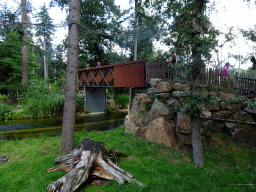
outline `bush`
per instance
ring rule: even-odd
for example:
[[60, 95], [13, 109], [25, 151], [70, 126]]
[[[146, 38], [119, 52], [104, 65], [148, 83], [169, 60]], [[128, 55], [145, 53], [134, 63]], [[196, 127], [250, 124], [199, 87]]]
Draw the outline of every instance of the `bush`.
[[4, 102], [3, 103], [7, 102], [8, 98], [6, 94], [5, 96], [3, 93], [3, 96], [0, 92], [0, 102]]
[[63, 112], [64, 104], [64, 93], [60, 90], [56, 88], [49, 88], [47, 84], [43, 81], [37, 80], [33, 80], [33, 81], [29, 83], [29, 86], [22, 102], [25, 107], [25, 113], [30, 116], [34, 118], [45, 117], [50, 117], [61, 116]]
[[11, 119], [13, 114], [12, 107], [9, 105], [5, 103], [0, 102], [0, 119], [2, 120], [6, 120]]
[[128, 106], [129, 102], [129, 95], [127, 94], [120, 94], [122, 95], [118, 95], [114, 98], [116, 99], [114, 99], [116, 104], [121, 106], [121, 108], [126, 108]]

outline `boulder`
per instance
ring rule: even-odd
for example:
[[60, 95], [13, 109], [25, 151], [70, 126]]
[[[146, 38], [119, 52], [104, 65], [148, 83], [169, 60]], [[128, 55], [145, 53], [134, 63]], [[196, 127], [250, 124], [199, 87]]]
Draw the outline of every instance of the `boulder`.
[[239, 111], [241, 108], [242, 107], [238, 104], [236, 104], [229, 102], [225, 101], [221, 101], [223, 102], [220, 102], [220, 105], [221, 109], [226, 110], [228, 110], [234, 113], [235, 112]]
[[164, 81], [162, 81], [158, 83], [156, 87], [156, 93], [159, 93], [168, 92], [172, 91], [173, 87], [173, 84], [170, 82]]
[[213, 96], [220, 97], [220, 93], [219, 92], [215, 92], [213, 91], [208, 93], [209, 96]]
[[165, 99], [170, 97], [171, 95], [172, 94], [168, 92], [166, 93], [160, 93], [156, 94], [156, 96], [160, 96], [160, 97]]
[[256, 107], [251, 108], [249, 107], [244, 107], [246, 108], [242, 109], [248, 113], [255, 114], [256, 116]]
[[175, 83], [174, 85], [174, 89], [177, 91], [184, 91], [189, 90], [190, 86], [187, 84]]
[[178, 105], [178, 101], [175, 99], [171, 97], [166, 101], [168, 103], [166, 104], [168, 107], [173, 106], [177, 106]]
[[214, 112], [212, 115], [213, 118], [227, 119], [228, 118], [233, 114], [231, 113], [233, 112], [229, 111], [224, 110], [226, 111], [222, 110], [219, 110], [221, 111]]
[[138, 113], [147, 111], [145, 109], [145, 107], [146, 103], [151, 102], [153, 101], [146, 95], [148, 94], [142, 93], [136, 93], [136, 94], [133, 100], [132, 105], [130, 112], [130, 116], [131, 115]]
[[219, 132], [223, 130], [224, 126], [224, 122], [221, 122], [221, 123], [211, 120], [205, 120], [201, 122], [201, 126], [202, 128], [203, 134], [211, 134], [215, 132]]
[[156, 98], [152, 105], [148, 115], [149, 117], [149, 119], [155, 119], [159, 117], [166, 116], [170, 116], [171, 114], [169, 109], [165, 104], [161, 102], [157, 99]]
[[201, 109], [200, 117], [203, 118], [210, 118], [212, 115], [210, 111], [206, 108], [202, 110]]
[[155, 94], [156, 90], [156, 88], [155, 87], [151, 87], [153, 88], [150, 88], [146, 91], [149, 91], [146, 93], [150, 94], [148, 95]]
[[178, 113], [177, 116], [177, 121], [176, 132], [179, 133], [186, 134], [190, 134], [191, 132], [191, 118], [185, 114]]
[[160, 117], [160, 118], [153, 120], [148, 126], [144, 127], [142, 133], [145, 139], [146, 139], [149, 141], [154, 142], [159, 144], [163, 144], [168, 147], [172, 147], [176, 145], [177, 143], [174, 133], [173, 127], [172, 124], [168, 123], [163, 117]]
[[220, 98], [223, 99], [236, 99], [236, 97], [234, 93], [226, 93], [220, 92], [219, 95], [220, 93]]
[[142, 129], [134, 124], [132, 116], [128, 115], [127, 114], [124, 120], [125, 128], [125, 133], [129, 133], [135, 135], [135, 136], [139, 136], [140, 134], [140, 130]]
[[158, 83], [162, 81], [162, 79], [155, 78], [151, 78], [149, 82], [151, 83], [149, 84], [153, 87], [156, 87]]
[[[256, 131], [254, 127], [252, 125], [248, 124], [244, 124], [228, 122], [224, 122], [227, 127], [233, 138], [234, 139], [239, 142], [244, 142], [251, 145], [255, 145], [256, 143], [255, 139], [256, 135]], [[253, 121], [252, 117], [250, 115], [243, 111], [240, 111], [233, 115], [233, 119], [236, 121], [251, 122]], [[231, 120], [232, 118], [230, 117], [229, 119]]]
[[172, 95], [174, 96], [172, 97], [178, 98], [184, 95], [185, 95], [185, 91], [173, 91]]
[[205, 102], [204, 105], [204, 107], [211, 111], [215, 111], [220, 110], [219, 103], [218, 101], [216, 104], [213, 104], [209, 102]]
[[253, 122], [253, 118], [247, 113], [241, 110], [239, 111], [235, 114], [234, 115], [234, 120], [243, 121]]

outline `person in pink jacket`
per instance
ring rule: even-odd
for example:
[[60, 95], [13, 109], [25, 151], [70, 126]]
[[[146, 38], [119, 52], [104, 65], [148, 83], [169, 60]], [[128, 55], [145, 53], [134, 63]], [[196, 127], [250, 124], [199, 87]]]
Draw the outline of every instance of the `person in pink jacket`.
[[228, 68], [230, 65], [231, 64], [227, 62], [224, 67], [219, 74], [219, 76], [223, 77], [224, 81], [224, 86], [227, 87], [228, 87], [228, 82], [227, 78], [229, 75]]

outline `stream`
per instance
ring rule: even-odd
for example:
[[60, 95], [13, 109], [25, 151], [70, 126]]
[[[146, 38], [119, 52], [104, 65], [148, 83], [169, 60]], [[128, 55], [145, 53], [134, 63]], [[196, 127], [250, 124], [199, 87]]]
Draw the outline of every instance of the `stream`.
[[[61, 134], [62, 124], [62, 117], [55, 117], [57, 118], [34, 119], [12, 120], [4, 121], [0, 121], [0, 139], [18, 139], [30, 136], [51, 135], [57, 135]], [[76, 116], [76, 120], [75, 131], [102, 131], [114, 129], [122, 125], [123, 125], [125, 116], [127, 115], [127, 111], [118, 111], [120, 112], [108, 113], [109, 114], [101, 113]]]

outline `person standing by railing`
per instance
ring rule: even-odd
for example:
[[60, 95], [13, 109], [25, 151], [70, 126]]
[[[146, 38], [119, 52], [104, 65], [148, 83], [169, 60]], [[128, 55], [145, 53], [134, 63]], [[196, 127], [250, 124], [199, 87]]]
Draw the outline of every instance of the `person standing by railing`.
[[219, 74], [219, 76], [220, 76], [224, 79], [224, 83], [221, 84], [224, 85], [225, 88], [229, 87], [228, 86], [228, 79], [227, 79], [229, 75], [228, 69], [230, 65], [231, 64], [227, 62], [224, 67]]
[[97, 66], [95, 67], [101, 67], [101, 63], [99, 62], [97, 62]]

